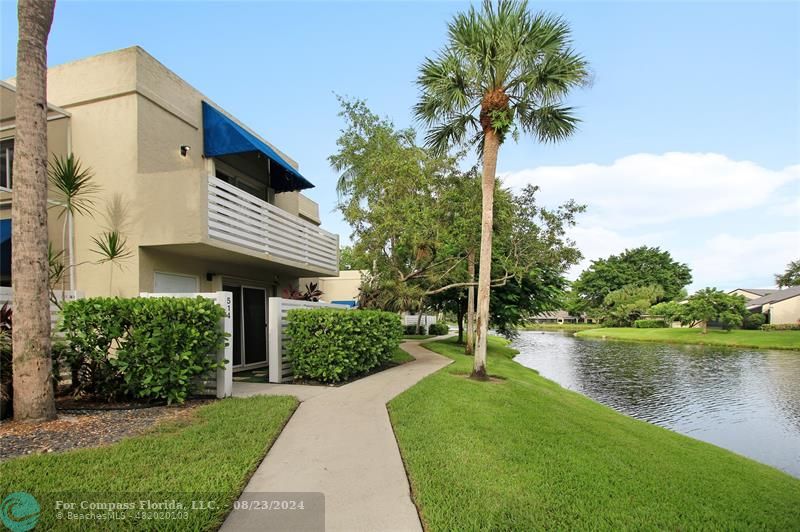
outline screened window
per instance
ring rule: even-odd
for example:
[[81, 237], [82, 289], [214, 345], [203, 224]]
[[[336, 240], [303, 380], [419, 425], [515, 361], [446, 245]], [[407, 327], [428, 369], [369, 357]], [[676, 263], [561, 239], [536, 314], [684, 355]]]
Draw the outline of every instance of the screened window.
[[12, 187], [12, 169], [13, 163], [14, 141], [13, 139], [8, 139], [0, 141], [0, 188], [11, 189]]

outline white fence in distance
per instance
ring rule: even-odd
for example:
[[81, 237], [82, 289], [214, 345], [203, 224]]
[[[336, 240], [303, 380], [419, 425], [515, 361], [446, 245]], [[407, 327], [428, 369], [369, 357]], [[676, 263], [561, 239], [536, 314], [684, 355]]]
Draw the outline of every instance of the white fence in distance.
[[[228, 336], [225, 347], [216, 353], [210, 354], [218, 361], [226, 360], [224, 368], [217, 369], [215, 378], [213, 382], [213, 388], [218, 398], [228, 397], [232, 395], [233, 381], [233, 349], [232, 344], [233, 326], [232, 311], [233, 297], [231, 292], [221, 291], [219, 292], [193, 293], [141, 293], [140, 297], [160, 297], [195, 298], [199, 296], [213, 300], [224, 309], [225, 315], [220, 321], [220, 327]], [[212, 382], [208, 380], [203, 384], [211, 388]]]
[[285, 329], [288, 323], [287, 318], [288, 311], [294, 309], [335, 308], [343, 310], [350, 310], [349, 306], [345, 305], [328, 303], [286, 299], [277, 297], [270, 297], [268, 305], [268, 339], [269, 383], [280, 383], [291, 382], [293, 378], [293, 371], [291, 362], [287, 359], [285, 351], [285, 342], [288, 338], [285, 333]]
[[437, 323], [437, 316], [429, 314], [423, 314], [420, 321], [420, 316], [415, 314], [402, 314], [403, 326], [416, 326], [418, 322], [421, 327], [427, 330], [427, 328], [429, 325]]

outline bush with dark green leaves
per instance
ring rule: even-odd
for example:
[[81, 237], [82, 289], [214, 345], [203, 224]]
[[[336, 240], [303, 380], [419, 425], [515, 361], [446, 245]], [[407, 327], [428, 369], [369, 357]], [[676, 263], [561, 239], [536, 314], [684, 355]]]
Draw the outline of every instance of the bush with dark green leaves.
[[642, 319], [634, 321], [634, 327], [639, 328], [667, 328], [667, 323], [662, 319]]
[[750, 313], [744, 316], [742, 328], [749, 330], [756, 330], [766, 323], [766, 317], [763, 313], [757, 312], [753, 312], [755, 313]]
[[408, 336], [409, 335], [425, 334], [425, 328], [424, 324], [420, 324], [419, 330], [416, 324], [413, 325], [407, 325], [403, 326], [403, 334]]
[[208, 376], [224, 363], [217, 362], [213, 354], [224, 346], [226, 336], [218, 324], [225, 311], [212, 300], [199, 297], [195, 299], [187, 298], [87, 298], [66, 303], [63, 308], [61, 327], [69, 347], [64, 357], [72, 371], [74, 392], [108, 400], [132, 398], [182, 403], [197, 387], [199, 379]]
[[436, 335], [436, 336], [448, 334], [449, 330], [448, 325], [441, 323], [434, 323], [429, 325], [428, 330], [428, 335]]
[[400, 317], [394, 313], [372, 310], [342, 310], [321, 308], [317, 309], [296, 309], [289, 311], [285, 345], [287, 354], [293, 365], [295, 378], [312, 380], [327, 383], [336, 383], [352, 379], [386, 363], [390, 360], [393, 352], [399, 345], [403, 332]]

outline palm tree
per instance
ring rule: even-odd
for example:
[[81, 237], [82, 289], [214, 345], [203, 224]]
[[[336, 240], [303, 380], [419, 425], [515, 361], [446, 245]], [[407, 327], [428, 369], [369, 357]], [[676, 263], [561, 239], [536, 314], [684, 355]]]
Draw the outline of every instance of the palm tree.
[[486, 355], [490, 289], [494, 183], [499, 148], [510, 132], [516, 139], [520, 130], [533, 136], [541, 142], [555, 142], [566, 138], [575, 131], [578, 121], [571, 108], [562, 102], [571, 89], [589, 83], [588, 62], [572, 49], [569, 24], [560, 17], [542, 13], [530, 14], [525, 0], [500, 0], [496, 6], [485, 0], [481, 11], [472, 7], [465, 13], [457, 14], [448, 26], [448, 43], [433, 59], [427, 58], [421, 66], [417, 82], [421, 90], [420, 100], [415, 107], [415, 115], [430, 128], [426, 140], [433, 150], [443, 152], [456, 145], [475, 145], [482, 160], [482, 212], [477, 304], [476, 341], [473, 378], [486, 378]]
[[23, 420], [53, 419], [56, 415], [51, 375], [51, 359], [47, 211], [48, 182], [47, 175], [47, 103], [46, 99], [47, 61], [46, 47], [55, 8], [55, 0], [18, 0], [18, 21], [19, 33], [17, 53], [15, 156], [13, 162], [14, 181], [12, 195], [12, 279], [14, 291], [14, 313], [15, 329], [12, 337], [13, 363], [13, 400], [14, 418]]
[[[62, 229], [62, 250], [66, 250], [68, 261], [67, 268], [69, 272], [70, 288], [75, 290], [75, 273], [76, 265], [74, 260], [75, 252], [73, 228], [75, 216], [79, 214], [93, 216], [94, 212], [94, 196], [99, 190], [99, 186], [93, 183], [94, 174], [90, 168], [83, 168], [81, 161], [72, 154], [65, 157], [55, 157], [50, 164], [48, 175], [49, 181], [57, 196], [62, 210], [60, 216], [64, 217]], [[62, 299], [65, 288], [66, 277], [62, 276], [61, 281]]]

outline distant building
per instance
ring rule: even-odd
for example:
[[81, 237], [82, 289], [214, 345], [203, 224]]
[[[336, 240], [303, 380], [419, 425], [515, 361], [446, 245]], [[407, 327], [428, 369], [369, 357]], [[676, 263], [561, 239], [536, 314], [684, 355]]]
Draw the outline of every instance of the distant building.
[[749, 288], [738, 288], [727, 293], [733, 295], [740, 295], [744, 297], [748, 300], [759, 298], [770, 294], [774, 292], [778, 291], [778, 289], [771, 289]]
[[765, 314], [767, 318], [766, 323], [773, 324], [791, 324], [800, 323], [800, 286], [795, 286], [780, 290], [772, 290], [767, 294], [760, 297], [750, 299], [746, 304], [747, 309], [753, 312], [759, 312]]
[[557, 324], [572, 323], [587, 323], [594, 320], [587, 319], [585, 315], [575, 316], [564, 310], [557, 310], [553, 311], [547, 311], [536, 314], [529, 320], [533, 323], [553, 323]]

